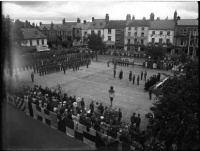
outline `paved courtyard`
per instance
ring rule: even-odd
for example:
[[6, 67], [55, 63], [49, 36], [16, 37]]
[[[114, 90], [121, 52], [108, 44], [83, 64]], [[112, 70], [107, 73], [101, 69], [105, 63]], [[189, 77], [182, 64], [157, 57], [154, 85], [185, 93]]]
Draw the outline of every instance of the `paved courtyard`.
[[[129, 71], [132, 71], [136, 76], [140, 75], [141, 71], [147, 71], [147, 79], [152, 75], [157, 75], [158, 72], [170, 74], [170, 71], [163, 71], [144, 68], [140, 66], [135, 66], [133, 69], [132, 66], [127, 67], [123, 66], [117, 66], [117, 70], [116, 78], [113, 77], [113, 65], [110, 65], [110, 67], [107, 67], [107, 60], [111, 60], [112, 56], [98, 56], [98, 63], [94, 59], [89, 67], [81, 67], [79, 71], [74, 71], [74, 73], [72, 69], [66, 71], [64, 75], [63, 71], [50, 74], [43, 76], [39, 76], [39, 74], [35, 74], [35, 81], [33, 84], [31, 81], [31, 74], [32, 70], [25, 71], [19, 72], [19, 80], [18, 84], [23, 85], [28, 85], [32, 86], [36, 84], [43, 86], [54, 87], [58, 84], [62, 85], [62, 89], [70, 95], [75, 95], [82, 98], [83, 97], [86, 103], [87, 110], [91, 101], [91, 100], [101, 102], [108, 107], [110, 103], [108, 91], [111, 85], [115, 86], [114, 87], [115, 93], [115, 97], [113, 103], [113, 108], [120, 108], [122, 112], [123, 116], [122, 120], [130, 124], [130, 117], [133, 112], [137, 114], [140, 113], [142, 121], [141, 122], [141, 129], [146, 129], [147, 121], [145, 114], [149, 112], [149, 109], [153, 102], [155, 102], [154, 95], [152, 100], [149, 100], [148, 92], [144, 92], [144, 87], [145, 81], [141, 81], [139, 86], [135, 85], [128, 81]], [[7, 74], [5, 74], [7, 80], [11, 81], [16, 84], [14, 77], [10, 78]], [[122, 68], [123, 72], [123, 79], [119, 81], [119, 72]], [[136, 58], [134, 62], [142, 63], [144, 59]], [[161, 75], [161, 80], [166, 76]]]

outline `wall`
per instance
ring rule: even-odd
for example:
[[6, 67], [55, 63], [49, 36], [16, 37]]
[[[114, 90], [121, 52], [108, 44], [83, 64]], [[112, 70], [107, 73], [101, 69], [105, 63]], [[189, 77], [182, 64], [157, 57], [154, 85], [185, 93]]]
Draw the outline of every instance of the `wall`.
[[[32, 42], [32, 46], [38, 46], [37, 45], [37, 39], [33, 39]], [[27, 40], [27, 45], [25, 46], [31, 46], [30, 44], [30, 40]], [[42, 39], [39, 39], [39, 45], [42, 45]], [[44, 45], [47, 45], [47, 39], [44, 39]]]
[[116, 41], [116, 36], [115, 38], [116, 32], [116, 30], [115, 29], [111, 29], [111, 34], [108, 34], [108, 29], [104, 29], [104, 41], [107, 41], [108, 40], [108, 36], [111, 36], [111, 41], [115, 41], [114, 42]]
[[[155, 43], [158, 43], [159, 42], [159, 38], [162, 38], [164, 43], [166, 43], [166, 39], [170, 39], [170, 41], [173, 45], [174, 35], [174, 31], [170, 30], [149, 30], [149, 32], [148, 41], [151, 42], [153, 37], [154, 39], [155, 37]], [[167, 31], [170, 31], [170, 35], [168, 37], [167, 35]], [[152, 36], [152, 31], [155, 31], [155, 35]], [[163, 35], [160, 35], [160, 31], [163, 31]]]

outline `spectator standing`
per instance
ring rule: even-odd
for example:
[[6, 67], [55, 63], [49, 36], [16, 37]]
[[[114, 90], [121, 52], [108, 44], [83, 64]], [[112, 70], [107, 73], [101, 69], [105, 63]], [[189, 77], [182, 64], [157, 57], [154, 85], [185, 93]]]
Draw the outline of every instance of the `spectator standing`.
[[118, 122], [120, 122], [122, 117], [122, 113], [120, 109], [119, 108], [118, 115]]
[[138, 129], [141, 123], [141, 120], [140, 115], [139, 113], [137, 118], [136, 116], [136, 126]]
[[32, 71], [31, 76], [32, 82], [34, 82], [34, 73]]
[[94, 101], [92, 100], [91, 104], [90, 102], [90, 108], [92, 114], [94, 111]]
[[136, 120], [135, 113], [133, 113], [133, 115], [131, 117], [131, 125], [135, 124], [135, 120], [136, 122], [135, 118]]
[[80, 103], [82, 108], [84, 109], [85, 108], [85, 104], [84, 99], [83, 97]]

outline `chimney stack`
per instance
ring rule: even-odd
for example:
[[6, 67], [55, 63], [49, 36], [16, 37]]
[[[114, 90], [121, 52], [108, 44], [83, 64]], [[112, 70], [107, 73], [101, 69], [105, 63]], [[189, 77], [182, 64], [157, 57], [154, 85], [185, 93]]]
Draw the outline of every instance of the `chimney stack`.
[[145, 16], [144, 18], [143, 16], [143, 20], [146, 20]]
[[157, 20], [160, 20], [160, 17], [157, 17]]
[[154, 13], [151, 13], [150, 16], [150, 21], [153, 21], [154, 19]]
[[42, 22], [40, 22], [40, 27], [42, 24]]
[[110, 15], [106, 14], [106, 25], [109, 21], [109, 16]]
[[65, 24], [65, 17], [62, 21], [62, 24]]
[[130, 22], [131, 20], [131, 15], [129, 14], [127, 14], [126, 19], [127, 22]]
[[174, 14], [174, 21], [176, 21], [177, 17], [177, 11], [175, 11]]
[[84, 20], [84, 24], [86, 24], [86, 20]]
[[94, 17], [92, 17], [92, 23], [94, 21]]
[[80, 23], [81, 21], [78, 17], [77, 19], [77, 23]]
[[135, 16], [133, 14], [132, 19], [133, 20], [135, 20]]

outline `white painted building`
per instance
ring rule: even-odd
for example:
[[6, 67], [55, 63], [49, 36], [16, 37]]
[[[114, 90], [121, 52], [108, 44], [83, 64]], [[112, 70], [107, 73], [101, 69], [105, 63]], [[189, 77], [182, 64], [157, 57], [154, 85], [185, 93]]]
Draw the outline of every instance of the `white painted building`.
[[153, 22], [152, 20], [149, 30], [148, 37], [148, 41], [149, 43], [162, 44], [169, 44], [169, 43], [173, 44], [174, 38], [175, 22], [174, 20], [154, 20]]
[[23, 28], [21, 29], [24, 36], [24, 42], [23, 40], [22, 46], [26, 46], [29, 47], [34, 46], [38, 46], [47, 45], [47, 36], [46, 36], [38, 30], [35, 28]]

